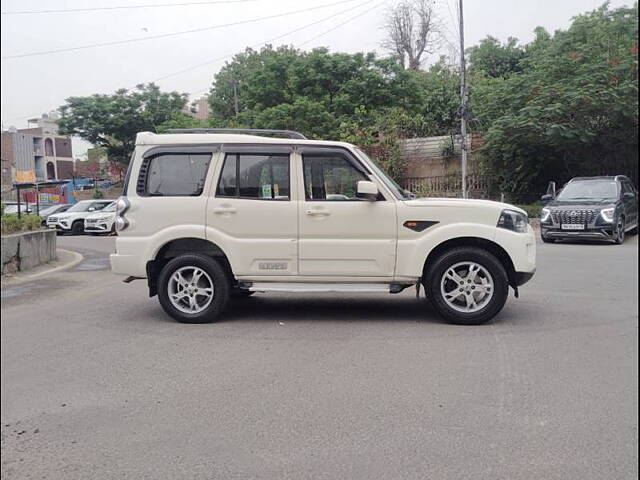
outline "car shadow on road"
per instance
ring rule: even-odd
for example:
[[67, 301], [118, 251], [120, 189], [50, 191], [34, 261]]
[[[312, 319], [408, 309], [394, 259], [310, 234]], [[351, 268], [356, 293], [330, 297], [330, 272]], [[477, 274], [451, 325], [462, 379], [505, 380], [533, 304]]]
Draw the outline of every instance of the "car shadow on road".
[[232, 299], [218, 322], [250, 321], [267, 322], [305, 322], [328, 321], [353, 322], [420, 322], [443, 323], [441, 319], [433, 312], [425, 299], [403, 296], [395, 298], [391, 296], [376, 298], [367, 297], [339, 296], [335, 297], [293, 296], [268, 294], [264, 295], [259, 294], [245, 299]]

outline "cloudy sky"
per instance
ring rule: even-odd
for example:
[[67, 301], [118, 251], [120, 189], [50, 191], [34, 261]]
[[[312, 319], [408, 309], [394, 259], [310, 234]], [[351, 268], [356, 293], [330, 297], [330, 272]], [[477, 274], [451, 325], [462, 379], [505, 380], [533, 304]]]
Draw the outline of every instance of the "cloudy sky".
[[[332, 50], [348, 52], [382, 50], [380, 46], [384, 33], [381, 29], [385, 11], [396, 0], [216, 0], [1, 0], [1, 33], [2, 78], [1, 113], [3, 127], [25, 127], [27, 119], [56, 108], [68, 97], [111, 92], [119, 88], [131, 88], [142, 82], [156, 81], [163, 89], [187, 92], [197, 97], [208, 91], [213, 75], [230, 56], [248, 46], [258, 47], [271, 39], [273, 44], [290, 44], [307, 49], [325, 45]], [[524, 42], [531, 40], [533, 29], [540, 24], [550, 31], [567, 27], [572, 16], [601, 6], [603, 0], [464, 0], [466, 45], [470, 46], [489, 34], [503, 40], [512, 35]], [[434, 0], [447, 38], [442, 47], [442, 53], [448, 53], [451, 44], [457, 42], [457, 0]], [[44, 54], [37, 53], [131, 40], [137, 41]], [[612, 8], [632, 1], [612, 0]], [[160, 35], [189, 31], [199, 31], [156, 38]], [[108, 7], [104, 10], [84, 11], [80, 9]], [[12, 13], [38, 10], [43, 13]], [[143, 8], [112, 8], [142, 6], [148, 6]], [[65, 12], [51, 10], [73, 10]]]

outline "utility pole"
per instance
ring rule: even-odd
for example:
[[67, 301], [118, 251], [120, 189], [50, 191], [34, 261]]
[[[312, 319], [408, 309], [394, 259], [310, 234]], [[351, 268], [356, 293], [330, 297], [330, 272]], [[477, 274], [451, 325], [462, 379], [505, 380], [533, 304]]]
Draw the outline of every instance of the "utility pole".
[[234, 99], [234, 105], [235, 115], [237, 119], [239, 112], [238, 98], [237, 87], [237, 81], [234, 79], [232, 82], [233, 87]]
[[468, 198], [467, 185], [467, 144], [466, 140], [467, 134], [467, 94], [464, 36], [463, 0], [459, 0], [459, 21], [460, 43], [460, 68], [461, 84], [460, 88], [461, 104], [460, 108], [461, 122], [461, 155], [462, 185], [462, 194], [463, 198]]

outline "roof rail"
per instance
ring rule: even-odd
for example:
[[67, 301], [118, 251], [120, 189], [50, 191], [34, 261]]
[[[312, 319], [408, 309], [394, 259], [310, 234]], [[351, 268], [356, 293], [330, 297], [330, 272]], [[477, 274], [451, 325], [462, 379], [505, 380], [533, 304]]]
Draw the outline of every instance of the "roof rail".
[[230, 128], [180, 128], [176, 129], [168, 129], [165, 133], [178, 134], [182, 133], [195, 134], [221, 134], [262, 135], [268, 136], [271, 135], [279, 135], [287, 138], [304, 140], [308, 139], [304, 135], [296, 131], [288, 130], [266, 129], [252, 129]]

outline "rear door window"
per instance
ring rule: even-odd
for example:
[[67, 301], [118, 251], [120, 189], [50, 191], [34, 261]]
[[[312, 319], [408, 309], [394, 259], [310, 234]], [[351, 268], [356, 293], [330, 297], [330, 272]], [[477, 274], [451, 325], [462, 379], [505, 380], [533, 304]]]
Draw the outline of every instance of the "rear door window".
[[247, 199], [270, 200], [290, 200], [290, 171], [288, 154], [243, 154], [227, 153], [221, 173], [217, 190], [216, 197], [233, 197]]

